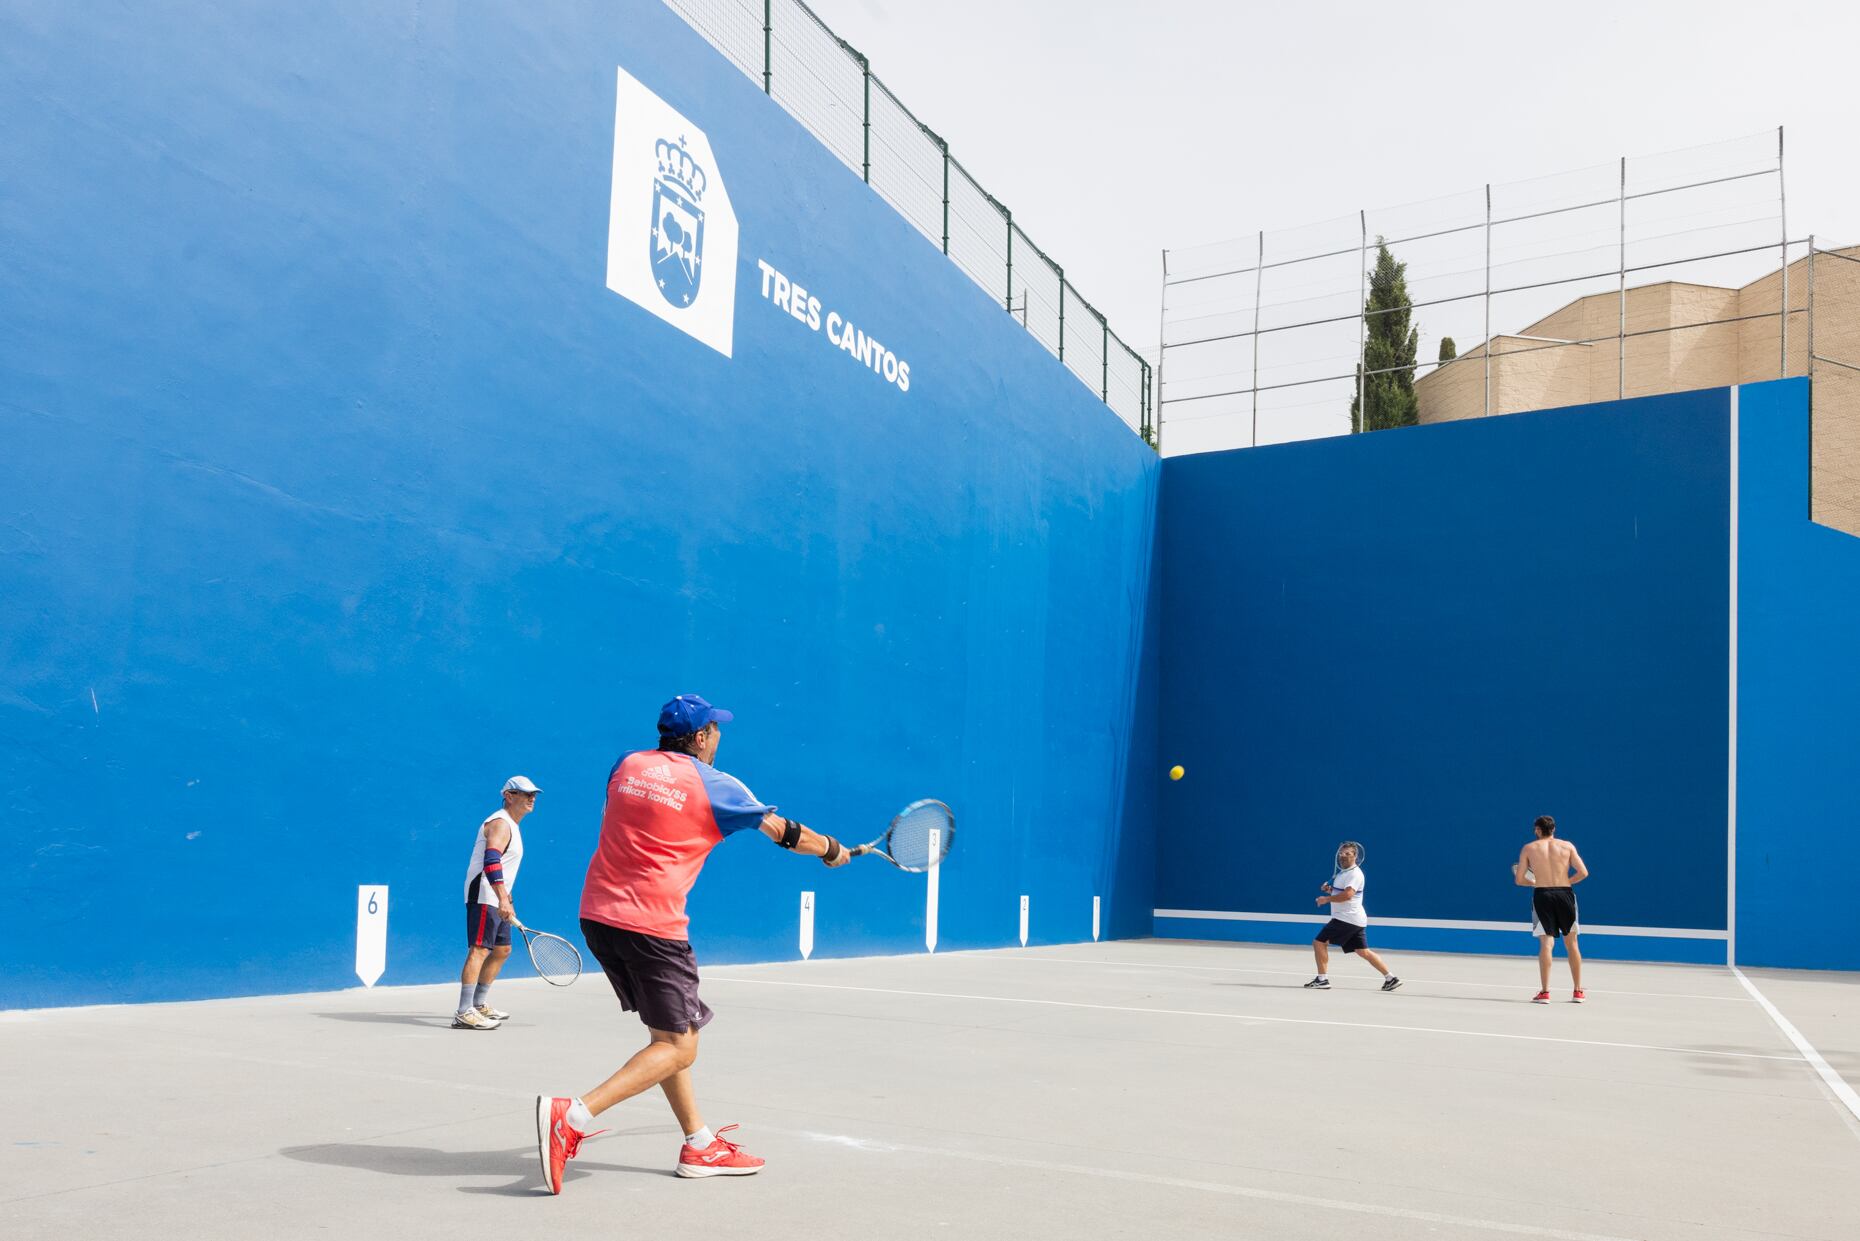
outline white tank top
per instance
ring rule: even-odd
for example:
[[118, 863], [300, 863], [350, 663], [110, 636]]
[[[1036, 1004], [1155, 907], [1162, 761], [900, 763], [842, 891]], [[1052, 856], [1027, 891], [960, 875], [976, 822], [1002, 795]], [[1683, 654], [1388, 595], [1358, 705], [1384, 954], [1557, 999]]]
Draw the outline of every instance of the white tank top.
[[[519, 824], [501, 809], [480, 824], [465, 881], [465, 900], [470, 903], [473, 899], [473, 885], [483, 873], [488, 826], [501, 819], [509, 828], [512, 837], [502, 852], [502, 865], [506, 892], [513, 892], [523, 853], [522, 839]], [[495, 887], [488, 882], [478, 884], [477, 902], [495, 907], [498, 903]]]

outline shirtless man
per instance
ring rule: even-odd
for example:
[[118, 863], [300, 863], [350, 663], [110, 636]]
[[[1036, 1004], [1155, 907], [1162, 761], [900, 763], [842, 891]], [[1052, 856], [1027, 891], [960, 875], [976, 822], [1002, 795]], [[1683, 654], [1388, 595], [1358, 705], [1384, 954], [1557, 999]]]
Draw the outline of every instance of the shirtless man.
[[1582, 987], [1576, 898], [1572, 888], [1590, 875], [1573, 843], [1555, 838], [1556, 822], [1550, 815], [1539, 816], [1533, 824], [1537, 839], [1525, 845], [1512, 869], [1515, 884], [1533, 889], [1533, 933], [1539, 937], [1540, 990], [1532, 1002], [1547, 1004], [1555, 939], [1563, 938], [1572, 979], [1574, 1003], [1582, 1003], [1586, 998]]

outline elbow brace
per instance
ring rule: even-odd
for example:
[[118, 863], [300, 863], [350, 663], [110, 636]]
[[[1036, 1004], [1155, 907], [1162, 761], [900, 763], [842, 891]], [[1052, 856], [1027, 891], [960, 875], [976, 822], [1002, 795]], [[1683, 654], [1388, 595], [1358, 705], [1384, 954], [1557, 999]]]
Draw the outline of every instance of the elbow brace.
[[493, 848], [488, 848], [484, 851], [483, 860], [483, 874], [487, 882], [497, 885], [502, 885], [505, 881], [502, 864], [502, 854], [500, 850]]
[[785, 828], [782, 835], [777, 842], [783, 849], [792, 850], [797, 847], [805, 830], [805, 825], [796, 820], [787, 819]]

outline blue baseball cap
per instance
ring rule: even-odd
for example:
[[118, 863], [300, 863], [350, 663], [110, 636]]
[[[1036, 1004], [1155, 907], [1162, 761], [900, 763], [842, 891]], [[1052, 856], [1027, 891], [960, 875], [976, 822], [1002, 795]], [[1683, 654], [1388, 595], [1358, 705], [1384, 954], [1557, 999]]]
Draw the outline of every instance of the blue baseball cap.
[[658, 730], [664, 735], [681, 736], [697, 732], [709, 724], [733, 721], [733, 714], [726, 710], [714, 707], [699, 695], [685, 694], [673, 698], [662, 707], [658, 722]]

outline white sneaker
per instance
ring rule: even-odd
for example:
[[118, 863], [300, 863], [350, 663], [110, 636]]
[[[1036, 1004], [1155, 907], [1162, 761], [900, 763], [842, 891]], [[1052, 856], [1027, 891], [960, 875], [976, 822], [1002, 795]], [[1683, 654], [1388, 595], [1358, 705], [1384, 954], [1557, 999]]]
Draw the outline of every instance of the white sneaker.
[[487, 1018], [474, 1008], [455, 1013], [452, 1023], [454, 1029], [493, 1030], [498, 1027], [498, 1023]]
[[509, 1019], [510, 1014], [486, 1004], [476, 1006], [475, 1011], [495, 1023], [501, 1023]]

